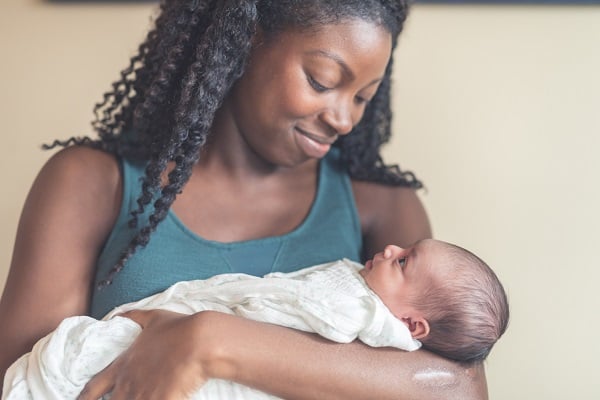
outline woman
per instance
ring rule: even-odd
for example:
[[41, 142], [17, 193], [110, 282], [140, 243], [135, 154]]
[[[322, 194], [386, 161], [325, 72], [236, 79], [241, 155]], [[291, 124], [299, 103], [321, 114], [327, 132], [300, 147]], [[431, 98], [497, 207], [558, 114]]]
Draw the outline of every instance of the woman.
[[[404, 0], [250, 0], [190, 1], [165, 1], [155, 27], [103, 102], [96, 107], [98, 139], [73, 139], [61, 145], [80, 144], [60, 151], [43, 167], [28, 196], [20, 223], [11, 268], [0, 306], [0, 371], [68, 316], [87, 313], [99, 317], [114, 306], [160, 291], [178, 280], [201, 279], [224, 272], [266, 273], [255, 266], [269, 264], [272, 270], [290, 270], [339, 258], [364, 259], [391, 241], [405, 246], [431, 235], [428, 219], [414, 191], [420, 184], [413, 175], [382, 164], [378, 147], [389, 138], [391, 54], [408, 10]], [[89, 383], [80, 399], [95, 399], [112, 390], [112, 399], [183, 399], [208, 378], [228, 379], [286, 398], [353, 399], [486, 398], [485, 378], [481, 366], [465, 368], [423, 351], [411, 353], [369, 348], [359, 344], [337, 345], [300, 332], [209, 312], [188, 316], [156, 311], [127, 314], [145, 328], [131, 348]]]

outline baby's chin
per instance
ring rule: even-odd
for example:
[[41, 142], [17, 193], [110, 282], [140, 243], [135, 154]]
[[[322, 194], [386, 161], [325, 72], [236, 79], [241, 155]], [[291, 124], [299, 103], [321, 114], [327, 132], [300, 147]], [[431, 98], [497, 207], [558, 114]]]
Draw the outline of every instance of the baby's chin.
[[372, 261], [370, 260], [365, 263], [364, 268], [363, 268], [359, 270], [359, 274], [364, 278], [368, 275], [372, 268]]

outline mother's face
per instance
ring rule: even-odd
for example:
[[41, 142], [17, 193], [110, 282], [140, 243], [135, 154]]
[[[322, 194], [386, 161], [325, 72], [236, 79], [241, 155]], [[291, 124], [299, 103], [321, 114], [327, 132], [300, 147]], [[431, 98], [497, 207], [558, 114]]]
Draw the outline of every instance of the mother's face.
[[309, 159], [317, 159], [324, 156], [338, 136], [348, 134], [360, 120], [368, 102], [374, 95], [383, 77], [391, 54], [392, 42], [390, 33], [380, 26], [358, 19], [350, 19], [334, 25], [328, 25], [307, 31], [290, 30], [268, 38], [262, 38], [259, 33], [246, 70], [242, 78], [237, 82], [224, 106], [230, 112], [235, 128], [250, 148], [267, 162], [281, 166], [293, 166]]

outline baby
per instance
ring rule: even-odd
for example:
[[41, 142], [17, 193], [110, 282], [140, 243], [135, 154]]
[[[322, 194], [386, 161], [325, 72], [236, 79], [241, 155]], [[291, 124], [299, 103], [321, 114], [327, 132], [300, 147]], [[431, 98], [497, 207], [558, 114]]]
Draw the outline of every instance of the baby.
[[505, 331], [508, 325], [509, 311], [506, 293], [496, 275], [482, 260], [468, 251], [452, 244], [434, 240], [423, 240], [407, 250], [391, 245], [368, 261], [360, 274], [368, 285], [379, 297], [395, 316], [406, 324], [413, 338], [420, 340], [424, 347], [447, 358], [467, 362], [484, 360], [494, 344]]
[[[483, 360], [507, 327], [509, 311], [505, 292], [494, 272], [480, 259], [462, 248], [443, 242], [429, 239], [420, 241], [406, 250], [390, 244], [363, 266], [346, 259], [307, 268], [291, 273], [272, 273], [260, 278], [244, 274], [225, 274], [201, 281], [180, 282], [165, 291], [137, 302], [118, 307], [100, 321], [87, 317], [69, 317], [52, 333], [39, 341], [32, 350], [14, 363], [5, 375], [3, 399], [75, 399], [87, 381], [111, 362], [132, 343], [141, 330], [136, 323], [117, 314], [136, 309], [163, 309], [189, 314], [205, 310], [219, 311], [315, 333], [334, 341], [343, 343], [358, 339], [371, 346], [390, 346], [409, 351], [424, 347], [445, 357], [466, 362]], [[275, 397], [232, 382], [210, 380], [191, 398], [196, 399], [275, 399]]]

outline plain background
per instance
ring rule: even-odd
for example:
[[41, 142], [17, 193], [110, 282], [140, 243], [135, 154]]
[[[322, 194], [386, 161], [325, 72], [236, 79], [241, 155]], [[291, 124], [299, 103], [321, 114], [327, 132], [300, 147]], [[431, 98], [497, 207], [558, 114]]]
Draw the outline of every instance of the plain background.
[[[598, 243], [600, 239], [600, 109], [600, 6], [450, 5], [415, 5], [396, 55], [394, 103], [396, 137], [385, 151], [386, 159], [416, 172], [428, 188], [421, 192], [437, 238], [458, 243], [472, 250], [493, 266], [505, 285], [513, 308], [510, 328], [486, 362], [491, 399], [592, 400], [600, 399], [600, 382], [598, 378], [600, 314]], [[53, 139], [90, 133], [93, 104], [101, 98], [144, 36], [155, 6], [147, 3], [53, 3], [40, 0], [4, 1], [0, 5], [0, 118], [2, 129], [0, 164], [2, 198], [0, 236], [0, 288], [8, 271], [15, 231], [23, 201], [35, 175], [50, 153], [41, 152], [38, 145]]]

